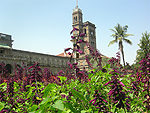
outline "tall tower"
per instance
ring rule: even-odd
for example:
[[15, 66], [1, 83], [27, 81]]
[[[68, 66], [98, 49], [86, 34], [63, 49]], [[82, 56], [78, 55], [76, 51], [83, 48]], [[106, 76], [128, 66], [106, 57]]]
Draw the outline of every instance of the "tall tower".
[[[82, 20], [83, 22], [82, 15], [82, 10], [77, 7], [79, 6], [76, 6], [75, 9], [74, 9], [72, 14], [73, 24], [72, 26], [79, 29], [80, 31], [82, 28], [83, 23]], [[75, 31], [73, 35], [76, 35]], [[77, 33], [79, 33], [78, 31]]]
[[[73, 9], [72, 18], [73, 22], [72, 27], [78, 28], [80, 30], [79, 31], [74, 31], [73, 34], [73, 36], [78, 36], [76, 35], [80, 33], [78, 32], [81, 31], [83, 28], [83, 26], [84, 28], [86, 23], [86, 27], [83, 31], [84, 34], [85, 32], [85, 36], [83, 37], [78, 37], [81, 39], [85, 41], [89, 42], [90, 45], [95, 49], [96, 49], [96, 32], [95, 28], [96, 29], [95, 25], [88, 21], [87, 21], [83, 23], [83, 16], [82, 11], [79, 7], [78, 9], [78, 2], [77, 4], [74, 10]], [[87, 48], [84, 43], [80, 43], [79, 46], [80, 44], [80, 48], [85, 54], [89, 54], [89, 50]]]

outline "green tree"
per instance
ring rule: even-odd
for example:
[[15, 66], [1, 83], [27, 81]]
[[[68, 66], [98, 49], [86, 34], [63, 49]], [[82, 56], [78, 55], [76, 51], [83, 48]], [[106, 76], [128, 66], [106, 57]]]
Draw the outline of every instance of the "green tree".
[[[101, 61], [102, 67], [103, 67], [107, 65], [108, 64], [108, 60], [109, 60], [111, 59], [105, 56], [102, 57], [102, 63]], [[97, 67], [98, 63], [98, 60], [94, 60], [92, 57], [90, 60], [90, 62], [93, 66], [95, 69], [99, 69], [98, 65]]]
[[137, 45], [141, 48], [137, 50], [137, 51], [136, 61], [135, 59], [136, 63], [139, 63], [144, 57], [145, 59], [147, 55], [150, 51], [150, 32], [148, 35], [147, 31], [144, 33], [142, 33], [142, 39], [140, 39], [140, 43]]
[[114, 39], [115, 38], [114, 40], [110, 41], [108, 47], [112, 44], [114, 44], [116, 42], [117, 43], [118, 41], [119, 47], [120, 52], [121, 50], [122, 56], [124, 67], [125, 65], [124, 52], [123, 47], [123, 41], [124, 41], [129, 44], [132, 45], [132, 43], [129, 39], [125, 39], [129, 36], [133, 36], [133, 34], [127, 34], [126, 35], [128, 26], [126, 24], [123, 28], [118, 22], [117, 26], [114, 26], [115, 29], [109, 29], [115, 33], [111, 35]]

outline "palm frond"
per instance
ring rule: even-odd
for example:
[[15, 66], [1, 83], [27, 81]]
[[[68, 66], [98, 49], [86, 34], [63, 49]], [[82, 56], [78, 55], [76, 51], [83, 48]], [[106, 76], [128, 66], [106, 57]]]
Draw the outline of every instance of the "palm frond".
[[109, 37], [118, 37], [118, 35], [117, 34], [113, 34]]
[[122, 39], [127, 43], [131, 45], [132, 45], [132, 41], [131, 41], [128, 39], [124, 39], [126, 38]]
[[112, 40], [111, 42], [110, 40], [108, 47], [118, 41], [116, 40]]
[[124, 32], [127, 32], [128, 25], [125, 25], [123, 28]]
[[116, 30], [112, 29], [109, 30], [114, 31], [112, 32], [116, 33]]
[[133, 36], [135, 35], [133, 34], [124, 34], [124, 37]]

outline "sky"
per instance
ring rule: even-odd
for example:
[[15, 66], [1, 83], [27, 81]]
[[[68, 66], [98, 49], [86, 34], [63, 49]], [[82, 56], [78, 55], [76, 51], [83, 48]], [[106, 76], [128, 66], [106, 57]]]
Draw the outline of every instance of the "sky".
[[[76, 6], [76, 0], [0, 0], [0, 33], [4, 33], [7, 34], [12, 35], [12, 39], [14, 40], [13, 44], [13, 48], [16, 49], [35, 52], [49, 54], [53, 55], [57, 55], [63, 52], [65, 48], [72, 47], [72, 42], [70, 42], [71, 37], [70, 32], [72, 29], [72, 16], [73, 10]], [[96, 34], [97, 48], [100, 52], [106, 56], [111, 57], [115, 57], [118, 50], [118, 42], [108, 47], [109, 42], [114, 38], [109, 36], [114, 33], [109, 29], [113, 29], [118, 23], [122, 26], [128, 25], [128, 34], [134, 34], [134, 36], [127, 37], [133, 42], [133, 45], [128, 45], [130, 44], [123, 43], [125, 56], [125, 61], [132, 64], [136, 58], [136, 52], [139, 48], [138, 44], [139, 44], [143, 33], [146, 31], [150, 34], [150, 0], [78, 0], [78, 7], [82, 10], [83, 16], [83, 22], [88, 21], [96, 25]]]

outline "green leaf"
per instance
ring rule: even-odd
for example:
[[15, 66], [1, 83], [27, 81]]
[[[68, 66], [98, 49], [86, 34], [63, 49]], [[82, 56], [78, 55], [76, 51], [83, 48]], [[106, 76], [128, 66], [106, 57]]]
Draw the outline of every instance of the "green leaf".
[[55, 84], [48, 84], [48, 86], [43, 90], [44, 94], [44, 97], [47, 97], [48, 93], [53, 90], [55, 89]]
[[29, 85], [25, 86], [28, 87], [32, 87]]
[[33, 93], [31, 88], [30, 87], [29, 92], [27, 98], [29, 98], [32, 94]]
[[84, 110], [82, 110], [81, 113], [86, 113], [86, 111]]
[[91, 73], [87, 76], [90, 78], [94, 75]]
[[67, 77], [62, 76], [58, 76], [56, 77], [60, 78], [61, 82], [65, 81], [67, 78]]
[[35, 111], [38, 107], [38, 105], [34, 105], [30, 108], [29, 109], [30, 113], [31, 112]]
[[107, 89], [103, 89], [104, 91], [109, 92], [109, 90]]
[[97, 71], [95, 70], [97, 69], [93, 69], [93, 72]]
[[64, 111], [64, 105], [61, 100], [58, 100], [55, 102], [56, 103], [52, 105], [53, 107], [62, 111]]
[[84, 101], [85, 103], [86, 101], [83, 95], [81, 94], [77, 91], [73, 89], [71, 89], [72, 94], [78, 98]]
[[110, 68], [110, 64], [106, 64], [106, 68]]
[[5, 104], [0, 102], [0, 111], [3, 109]]
[[77, 112], [76, 109], [73, 108], [72, 103], [71, 105], [68, 101], [66, 104], [66, 107], [70, 109], [73, 113], [76, 113]]
[[8, 84], [4, 82], [0, 84], [0, 86], [6, 85]]
[[50, 101], [52, 99], [48, 97], [47, 97], [44, 99], [43, 100], [40, 104], [41, 105], [46, 103]]

